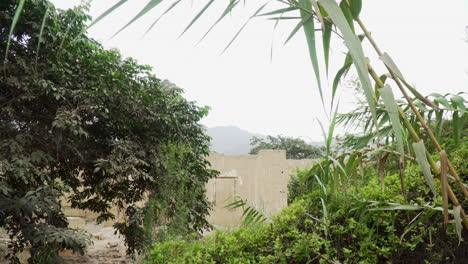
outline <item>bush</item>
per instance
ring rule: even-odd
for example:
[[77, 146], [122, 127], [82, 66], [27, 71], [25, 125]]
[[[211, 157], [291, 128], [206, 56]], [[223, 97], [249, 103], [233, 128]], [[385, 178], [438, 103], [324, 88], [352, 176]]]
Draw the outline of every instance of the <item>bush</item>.
[[[125, 219], [114, 226], [125, 238], [129, 253], [142, 250], [151, 240], [143, 228], [146, 214], [151, 211], [153, 220], [163, 219], [165, 225], [176, 222], [183, 227], [184, 232], [198, 232], [210, 227], [205, 218], [210, 206], [205, 196], [205, 184], [214, 174], [205, 158], [209, 154], [208, 139], [198, 121], [207, 114], [207, 108], [201, 108], [183, 98], [181, 89], [163, 85], [148, 66], [138, 64], [134, 59], [124, 57], [116, 50], [107, 50], [84, 33], [89, 17], [86, 6], [65, 10], [56, 10], [50, 2], [45, 0], [24, 1], [24, 8], [14, 30], [9, 51], [2, 60], [0, 79], [0, 227], [5, 228], [12, 239], [10, 245], [14, 254], [31, 245], [32, 262], [54, 263], [59, 260], [57, 250], [70, 249], [82, 252], [87, 238], [68, 228], [68, 222], [61, 211], [60, 197], [66, 192], [73, 207], [99, 213], [98, 222], [114, 218], [109, 209], [113, 206], [124, 207]], [[7, 47], [10, 29], [19, 1], [0, 1], [0, 47]], [[153, 210], [139, 206], [150, 196]], [[18, 262], [14, 255], [8, 256], [12, 262]], [[40, 31], [43, 20], [46, 26]]]
[[[468, 235], [464, 233], [463, 241], [459, 243], [454, 226], [449, 224], [447, 232], [443, 226], [442, 215], [437, 208], [441, 203], [440, 198], [434, 200], [417, 165], [408, 164], [405, 179], [409, 196], [407, 204], [400, 192], [398, 173], [388, 173], [385, 178], [386, 190], [383, 194], [374, 169], [365, 168], [370, 173], [368, 183], [360, 188], [350, 187], [347, 194], [329, 191], [325, 196], [320, 188], [310, 188], [308, 193], [299, 196], [270, 223], [253, 228], [246, 228], [233, 231], [219, 231], [203, 240], [181, 240], [175, 239], [155, 244], [147, 263], [155, 264], [160, 263], [466, 263], [468, 259]], [[404, 204], [408, 206], [398, 210], [396, 206]]]

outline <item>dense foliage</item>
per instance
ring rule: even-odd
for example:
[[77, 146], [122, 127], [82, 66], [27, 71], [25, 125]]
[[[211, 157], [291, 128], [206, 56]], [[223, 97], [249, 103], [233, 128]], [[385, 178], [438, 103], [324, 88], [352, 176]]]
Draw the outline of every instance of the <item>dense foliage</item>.
[[252, 137], [251, 142], [252, 147], [249, 154], [257, 154], [261, 150], [265, 149], [276, 150], [286, 150], [286, 159], [309, 159], [318, 158], [324, 155], [324, 147], [319, 146], [315, 146], [307, 143], [303, 140], [299, 138], [296, 138], [280, 136], [275, 137], [273, 136], [267, 136], [267, 138]]
[[[350, 186], [347, 194], [331, 188], [324, 189], [317, 181], [308, 188], [308, 193], [296, 196], [289, 206], [282, 211], [270, 224], [260, 224], [254, 227], [228, 231], [219, 231], [201, 241], [174, 239], [155, 245], [147, 263], [155, 264], [164, 263], [320, 263], [465, 263], [468, 259], [468, 232], [463, 233], [463, 241], [459, 241], [454, 225], [444, 226], [441, 211], [441, 202], [440, 198], [434, 200], [417, 165], [408, 163], [406, 170], [406, 183], [409, 195], [407, 200], [400, 194], [398, 170], [388, 171], [385, 180], [386, 190], [382, 193], [374, 163], [364, 167], [365, 183], [357, 188]], [[465, 139], [465, 150], [453, 155], [454, 159], [467, 159], [467, 144]], [[304, 178], [310, 171], [306, 170], [299, 174]]]
[[[98, 222], [116, 217], [109, 212], [110, 206], [118, 206], [124, 209], [125, 219], [114, 226], [125, 237], [129, 254], [139, 250], [151, 241], [150, 232], [145, 232], [144, 223], [151, 225], [153, 221], [170, 226], [174, 221], [185, 232], [197, 232], [210, 226], [204, 218], [210, 208], [204, 194], [205, 184], [215, 173], [207, 168], [208, 139], [198, 122], [207, 113], [207, 109], [198, 107], [181, 96], [182, 91], [172, 86], [162, 86], [160, 80], [153, 75], [150, 67], [141, 65], [132, 59], [123, 58], [118, 51], [105, 49], [97, 42], [82, 34], [86, 29], [85, 22], [89, 20], [86, 6], [65, 11], [57, 10], [46, 0], [25, 1], [21, 16], [14, 29], [9, 50], [0, 69], [0, 227], [5, 228], [11, 239], [12, 254], [8, 256], [13, 263], [17, 261], [14, 254], [31, 245], [32, 258], [30, 262], [53, 263], [60, 261], [57, 250], [70, 249], [81, 252], [89, 240], [85, 236], [69, 229], [67, 221], [61, 211], [60, 199], [66, 192], [73, 207], [99, 213]], [[18, 0], [0, 1], [0, 48], [5, 51], [11, 24], [18, 6]], [[140, 206], [149, 196], [150, 202], [147, 206]]]

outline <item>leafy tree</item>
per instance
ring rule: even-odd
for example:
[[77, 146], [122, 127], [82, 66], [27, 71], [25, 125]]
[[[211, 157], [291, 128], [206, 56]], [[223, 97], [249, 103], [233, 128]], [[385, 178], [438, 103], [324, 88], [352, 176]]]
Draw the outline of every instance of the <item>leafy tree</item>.
[[[108, 209], [116, 205], [124, 209], [126, 221], [115, 224], [115, 228], [125, 237], [129, 253], [143, 250], [142, 245], [149, 240], [143, 224], [152, 219], [163, 219], [162, 224], [169, 225], [176, 220], [186, 232], [200, 231], [210, 226], [204, 218], [209, 210], [209, 204], [205, 197], [205, 184], [214, 174], [205, 158], [209, 154], [208, 139], [198, 122], [207, 112], [207, 108], [201, 108], [183, 98], [181, 89], [174, 87], [162, 87], [159, 79], [151, 73], [151, 67], [140, 65], [132, 58], [123, 58], [117, 50], [106, 50], [98, 43], [84, 34], [89, 17], [86, 6], [64, 11], [55, 9], [49, 1], [25, 1], [21, 16], [14, 29], [9, 49], [0, 68], [0, 226], [8, 231], [12, 253], [7, 256], [13, 263], [18, 263], [15, 254], [31, 245], [32, 263], [54, 263], [60, 261], [57, 250], [70, 249], [82, 252], [88, 241], [86, 236], [68, 228], [67, 220], [61, 211], [60, 199], [66, 192], [73, 207], [99, 213], [98, 222], [114, 218]], [[11, 24], [18, 6], [16, 0], [8, 0], [0, 2], [0, 46], [6, 48]], [[149, 196], [152, 206], [140, 206]]]
[[286, 137], [280, 135], [276, 137], [268, 135], [266, 139], [255, 137], [251, 138], [251, 145], [252, 147], [249, 154], [257, 154], [260, 150], [264, 149], [279, 150], [285, 150], [287, 159], [309, 159], [322, 157], [325, 149], [325, 147], [315, 146], [308, 144], [303, 140], [298, 138]]

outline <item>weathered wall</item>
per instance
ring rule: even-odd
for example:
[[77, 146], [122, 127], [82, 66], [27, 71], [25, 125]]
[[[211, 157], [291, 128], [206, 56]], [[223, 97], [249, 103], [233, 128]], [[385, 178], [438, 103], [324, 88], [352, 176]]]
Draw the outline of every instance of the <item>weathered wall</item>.
[[292, 160], [288, 160], [290, 159], [287, 160], [290, 176], [295, 175], [298, 169], [300, 170], [308, 168], [311, 168], [316, 161], [315, 159], [308, 159]]
[[[221, 227], [232, 227], [239, 224], [242, 213], [241, 209], [235, 209], [225, 208], [225, 206], [233, 202], [238, 197], [245, 199], [256, 208], [262, 211], [267, 215], [272, 215], [277, 213], [283, 208], [287, 206], [287, 186], [290, 176], [295, 174], [297, 168], [301, 169], [311, 167], [314, 161], [313, 159], [293, 160], [287, 160], [285, 151], [279, 150], [262, 150], [256, 155], [250, 155], [246, 154], [238, 155], [229, 155], [225, 154], [211, 153], [208, 159], [210, 161], [212, 169], [218, 170], [220, 173], [218, 177], [210, 180], [207, 185], [207, 196], [209, 201], [213, 203], [213, 209], [208, 219], [211, 224]], [[79, 228], [87, 223], [96, 220], [97, 214], [92, 212], [71, 208], [64, 198], [62, 202], [64, 213], [68, 218], [72, 227]], [[112, 208], [111, 212], [115, 214], [118, 220], [123, 214], [116, 208]], [[114, 221], [108, 221], [100, 225], [105, 227], [109, 227], [113, 225]]]
[[209, 201], [213, 203], [213, 210], [208, 219], [210, 223], [220, 226], [235, 226], [239, 221], [242, 210], [225, 208], [226, 205], [234, 201], [237, 195], [244, 199], [258, 208], [264, 207], [268, 214], [270, 210], [274, 210], [286, 206], [287, 184], [287, 166], [285, 162], [285, 151], [262, 151], [257, 155], [237, 155], [211, 154], [209, 158], [212, 168], [219, 171], [220, 175], [216, 178], [210, 180], [207, 186], [207, 196]]
[[287, 206], [287, 186], [290, 175], [294, 174], [297, 167], [302, 168], [309, 167], [313, 164], [313, 160], [287, 160], [285, 151], [279, 150], [262, 150], [256, 155], [229, 155], [212, 153], [209, 158], [212, 168], [219, 171], [220, 175], [216, 179], [211, 179], [207, 185], [207, 196], [209, 201], [213, 203], [213, 210], [208, 219], [210, 223], [216, 226], [231, 227], [238, 225], [243, 210], [224, 208], [238, 196], [243, 199], [267, 215], [272, 215], [277, 213], [283, 208]]
[[[290, 176], [295, 174], [296, 168], [302, 169], [312, 166], [314, 160], [287, 160], [285, 151], [275, 150], [261, 150], [258, 155], [229, 155], [213, 153], [208, 157], [213, 169], [217, 170], [221, 173], [217, 178], [211, 179], [207, 184], [207, 196], [209, 201], [213, 203], [213, 209], [207, 220], [216, 227], [235, 227], [240, 223], [242, 210], [225, 208], [228, 204], [234, 202], [237, 196], [243, 199], [247, 199], [248, 203], [268, 215], [276, 214], [287, 205], [287, 186]], [[72, 208], [64, 198], [62, 202], [64, 214], [68, 219], [71, 227], [85, 230], [92, 233], [93, 244], [85, 257], [67, 256], [68, 263], [74, 263], [77, 257], [84, 261], [83, 263], [95, 263], [90, 261], [97, 258], [98, 263], [125, 263], [125, 250], [122, 239], [114, 235], [112, 227], [114, 221], [110, 221], [97, 225], [95, 221], [98, 215], [92, 212]], [[0, 247], [6, 247], [7, 238], [0, 229]], [[111, 212], [115, 214], [117, 220], [124, 215], [116, 208], [112, 208]], [[106, 261], [112, 253], [112, 260]], [[21, 257], [26, 258], [26, 253]]]

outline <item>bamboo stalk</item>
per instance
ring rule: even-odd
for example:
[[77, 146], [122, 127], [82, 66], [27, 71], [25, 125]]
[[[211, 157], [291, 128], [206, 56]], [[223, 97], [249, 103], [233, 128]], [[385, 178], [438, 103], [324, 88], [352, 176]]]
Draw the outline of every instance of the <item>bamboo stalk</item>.
[[[390, 68], [386, 66], [394, 80], [406, 99], [412, 110], [415, 114], [418, 120], [421, 124], [428, 134], [431, 140], [439, 152], [443, 151], [439, 143], [435, 137], [432, 131], [427, 124], [420, 114], [416, 107], [404, 88], [396, 75]], [[361, 28], [365, 34], [367, 38], [376, 51], [379, 56], [382, 56], [382, 53], [375, 41], [370, 34], [360, 19], [356, 17], [356, 20]], [[447, 164], [450, 171], [453, 175], [456, 181], [460, 186], [466, 198], [468, 198], [468, 191], [461, 181], [460, 177], [458, 175], [452, 165], [449, 159], [447, 157]], [[447, 191], [450, 199], [455, 206], [460, 206], [458, 199], [452, 189], [450, 185], [448, 185]], [[463, 208], [461, 208], [461, 214], [465, 228], [468, 228], [468, 219]], [[370, 74], [379, 86], [383, 87], [383, 83], [374, 71], [374, 74]], [[416, 133], [412, 134], [411, 132], [409, 133], [416, 139], [420, 139]], [[403, 113], [401, 109], [399, 109], [400, 117], [404, 118], [405, 121], [404, 114], [402, 117], [401, 113]], [[440, 175], [440, 168], [436, 166], [438, 170]], [[408, 123], [409, 127], [413, 127]], [[430, 162], [431, 166], [434, 162]], [[371, 67], [368, 69], [372, 69]]]
[[[424, 119], [422, 117], [411, 99], [395, 73], [388, 67], [386, 67], [397, 85], [416, 116], [419, 122], [427, 133], [430, 139], [438, 151], [439, 152], [443, 151], [438, 141]], [[356, 20], [366, 36], [366, 37], [374, 48], [379, 56], [383, 54], [367, 29], [360, 19], [356, 17]], [[459, 185], [465, 197], [468, 198], [468, 191], [465, 187], [456, 171], [450, 161], [451, 160], [447, 160], [448, 167], [451, 173], [455, 178], [455, 182]], [[382, 83], [378, 77], [380, 83]], [[437, 170], [440, 171], [440, 169]]]

